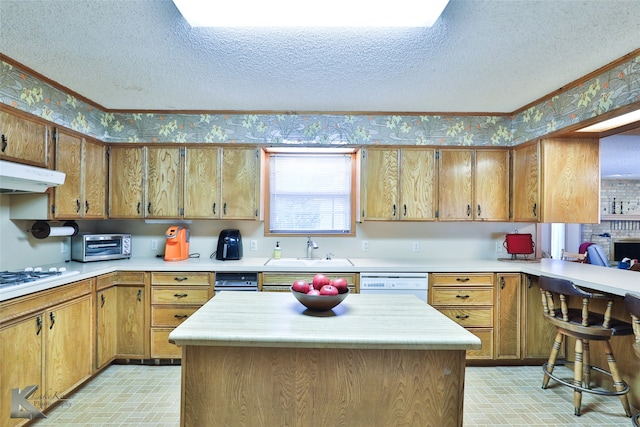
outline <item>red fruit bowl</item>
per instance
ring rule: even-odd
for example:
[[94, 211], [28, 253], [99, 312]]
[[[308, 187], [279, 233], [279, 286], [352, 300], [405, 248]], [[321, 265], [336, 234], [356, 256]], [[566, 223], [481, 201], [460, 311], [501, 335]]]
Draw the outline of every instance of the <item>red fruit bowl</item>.
[[315, 311], [329, 311], [338, 305], [346, 298], [349, 293], [349, 289], [344, 293], [336, 295], [310, 295], [296, 291], [290, 288], [291, 293], [293, 294], [298, 301], [310, 310]]

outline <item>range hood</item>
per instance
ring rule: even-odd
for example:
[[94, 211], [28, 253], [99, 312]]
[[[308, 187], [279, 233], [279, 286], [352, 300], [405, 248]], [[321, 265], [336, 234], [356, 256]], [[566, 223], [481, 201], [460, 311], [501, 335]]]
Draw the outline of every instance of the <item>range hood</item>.
[[0, 160], [0, 193], [10, 194], [15, 193], [43, 193], [49, 188], [63, 184], [66, 176], [63, 172], [31, 166]]

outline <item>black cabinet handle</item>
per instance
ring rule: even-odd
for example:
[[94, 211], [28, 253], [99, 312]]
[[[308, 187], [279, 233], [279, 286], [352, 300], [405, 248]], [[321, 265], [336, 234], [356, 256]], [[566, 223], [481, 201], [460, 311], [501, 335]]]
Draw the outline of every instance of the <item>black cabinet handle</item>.
[[459, 277], [455, 279], [457, 280], [455, 281], [462, 282], [466, 282], [470, 280], [468, 277], [463, 278]]
[[55, 323], [55, 317], [53, 311], [52, 313], [51, 311], [49, 316], [51, 321], [50, 328], [49, 327], [50, 331], [53, 327]]
[[223, 205], [223, 215], [226, 215], [227, 211], [226, 210], [227, 205], [226, 202]]
[[174, 277], [174, 280], [180, 282], [188, 280], [188, 277]]
[[394, 218], [396, 215], [396, 206], [394, 203], [393, 208], [392, 214]]
[[178, 314], [174, 315], [174, 318], [180, 319], [184, 319], [188, 318], [188, 315], [184, 314], [180, 315], [182, 314]]
[[101, 294], [101, 308], [104, 307], [105, 303], [105, 301], [106, 299], [104, 294]]
[[142, 291], [143, 290], [139, 289], [137, 295], [137, 299], [139, 302], [142, 301]]
[[88, 201], [85, 201], [85, 214], [88, 213], [89, 209], [89, 205]]
[[480, 217], [481, 215], [481, 207], [478, 203], [477, 210], [477, 216]]
[[406, 204], [403, 205], [404, 211], [404, 216], [407, 216], [407, 209]]
[[532, 211], [533, 212], [533, 216], [536, 217], [537, 217], [537, 203], [534, 203]]
[[4, 153], [8, 145], [7, 139], [5, 135], [3, 133], [1, 137], [2, 145], [1, 151]]
[[179, 294], [175, 293], [177, 294], [174, 294], [174, 297], [179, 298], [183, 298], [188, 296], [188, 294], [187, 293]]
[[469, 315], [456, 315], [456, 319], [459, 319], [464, 320], [469, 318]]
[[462, 299], [466, 299], [470, 297], [469, 295], [456, 295], [456, 298]]
[[147, 208], [148, 214], [151, 214], [151, 202], [149, 202]]
[[42, 329], [42, 321], [40, 316], [39, 315], [36, 319], [36, 323], [37, 327], [36, 335], [39, 335]]
[[79, 200], [77, 198], [76, 200], [76, 213], [80, 212], [81, 205]]
[[216, 212], [216, 204], [214, 201], [213, 206], [213, 213], [215, 216]]
[[467, 216], [470, 217], [471, 215], [471, 207], [468, 203], [467, 208]]
[[504, 289], [505, 287], [505, 280], [503, 276], [501, 276], [500, 279], [501, 289]]
[[140, 214], [141, 202], [138, 202], [137, 207], [137, 214]]

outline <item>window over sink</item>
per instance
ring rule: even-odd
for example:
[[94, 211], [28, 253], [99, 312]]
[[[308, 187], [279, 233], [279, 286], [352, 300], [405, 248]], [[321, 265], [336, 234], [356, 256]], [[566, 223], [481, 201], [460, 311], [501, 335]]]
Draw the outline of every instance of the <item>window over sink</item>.
[[354, 150], [312, 150], [314, 149], [267, 151], [267, 193], [266, 208], [267, 234], [278, 235], [354, 235], [355, 231], [356, 157]]

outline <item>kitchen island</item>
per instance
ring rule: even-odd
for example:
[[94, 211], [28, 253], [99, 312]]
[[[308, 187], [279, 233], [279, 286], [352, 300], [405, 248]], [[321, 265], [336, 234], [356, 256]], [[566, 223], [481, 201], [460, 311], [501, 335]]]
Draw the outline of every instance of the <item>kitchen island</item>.
[[481, 348], [479, 339], [416, 297], [400, 296], [349, 295], [343, 303], [328, 312], [310, 312], [288, 293], [223, 292], [211, 300], [170, 334], [169, 339], [182, 347], [181, 426], [190, 426], [375, 426], [408, 425], [433, 426], [462, 426], [466, 350]]

